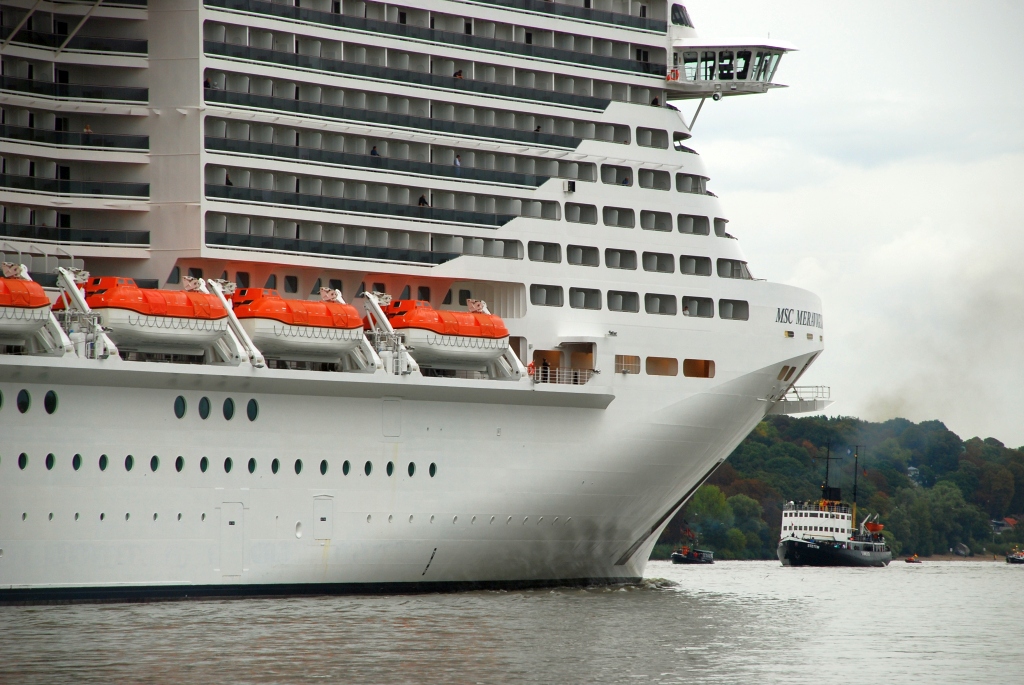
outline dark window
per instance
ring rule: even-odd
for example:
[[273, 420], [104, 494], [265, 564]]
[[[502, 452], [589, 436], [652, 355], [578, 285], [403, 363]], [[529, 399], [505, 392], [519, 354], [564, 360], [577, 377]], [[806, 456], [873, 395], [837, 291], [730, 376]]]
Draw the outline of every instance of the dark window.
[[464, 33], [467, 35], [472, 35], [473, 31], [472, 30], [472, 23], [468, 21], [467, 21], [465, 22], [464, 23]]
[[235, 284], [239, 288], [248, 288], [250, 281], [248, 272], [236, 272]]
[[175, 468], [177, 472], [181, 472], [184, 467], [184, 459], [182, 456], [178, 456], [175, 461]]
[[372, 471], [372, 462], [368, 461], [366, 461], [364, 467], [364, 472], [366, 476], [370, 475]]
[[108, 456], [104, 454], [100, 456], [98, 461], [98, 465], [101, 471], [105, 471], [107, 467], [108, 463]]
[[209, 417], [211, 409], [211, 405], [210, 400], [206, 397], [202, 397], [199, 402], [198, 409], [201, 419], [205, 420]]
[[408, 465], [408, 474], [411, 478], [412, 477], [414, 476], [416, 467], [415, 468], [415, 463], [411, 462]]
[[151, 472], [155, 472], [158, 470], [160, 461], [158, 456], [154, 455], [150, 461]]
[[671, 12], [671, 19], [673, 24], [694, 28], [693, 24], [689, 16], [686, 7], [680, 4], [673, 4]]
[[267, 279], [264, 288], [271, 289], [277, 289], [277, 278], [276, 274], [270, 274]]
[[29, 410], [31, 403], [31, 397], [28, 391], [24, 389], [19, 391], [16, 402], [17, 407], [20, 413], [25, 413]]
[[177, 418], [182, 419], [186, 412], [187, 406], [185, 398], [182, 396], [177, 396], [173, 403], [174, 412]]
[[636, 51], [636, 61], [641, 62], [649, 62], [649, 51], [638, 48]]
[[27, 466], [28, 458], [26, 453], [20, 453], [18, 460], [19, 469], [24, 470]]
[[44, 409], [48, 414], [52, 414], [56, 411], [58, 404], [58, 398], [56, 394], [52, 389], [44, 395]]
[[247, 416], [250, 421], [255, 421], [258, 416], [259, 410], [258, 402], [254, 399], [250, 399], [247, 404]]
[[172, 268], [172, 269], [166, 281], [167, 284], [176, 284], [180, 283], [181, 278], [181, 274], [180, 267], [176, 266]]
[[393, 475], [394, 469], [394, 463], [392, 462], [388, 462], [386, 469], [387, 474], [389, 477]]
[[382, 293], [386, 293], [386, 285], [383, 283], [373, 283], [373, 291]]
[[459, 292], [459, 305], [466, 306], [468, 301], [472, 296], [470, 290], [460, 289]]
[[407, 300], [411, 298], [411, 289], [409, 285], [406, 285], [403, 289], [398, 299], [401, 300]]
[[82, 459], [80, 454], [74, 454], [72, 461], [73, 470], [78, 471], [80, 468], [82, 463]]
[[443, 300], [442, 304], [446, 305], [450, 305], [452, 302], [452, 291], [449, 289], [446, 294]]
[[330, 279], [328, 285], [330, 289], [339, 291], [343, 290], [343, 283], [341, 279]]
[[532, 32], [525, 32], [524, 40], [525, 44], [532, 44], [533, 42], [533, 37]]
[[280, 463], [279, 459], [275, 458], [272, 461], [271, 469], [273, 474], [277, 474], [280, 467]]
[[55, 457], [52, 453], [48, 453], [45, 459], [45, 465], [47, 470], [52, 470], [55, 462]]
[[320, 471], [321, 475], [326, 475], [326, 474], [328, 470], [328, 464], [327, 460], [321, 460], [320, 465]]
[[134, 457], [131, 455], [127, 455], [124, 461], [125, 471], [131, 471], [134, 465]]
[[294, 465], [294, 470], [296, 474], [297, 475], [301, 473], [303, 465], [301, 459], [296, 459]]
[[250, 458], [247, 465], [249, 474], [253, 474], [255, 472], [257, 464], [256, 460], [254, 458]]
[[201, 472], [207, 472], [209, 465], [209, 459], [205, 456], [201, 458], [200, 464]]
[[430, 287], [424, 286], [419, 286], [417, 292], [417, 300], [430, 301], [431, 291]]
[[428, 470], [430, 478], [431, 477], [432, 478], [436, 475], [437, 469], [436, 465], [435, 463], [431, 463]]
[[350, 463], [347, 459], [343, 463], [342, 469], [343, 475], [347, 476], [349, 474], [350, 468]]
[[287, 293], [298, 293], [298, 281], [296, 276], [285, 276], [284, 283], [284, 291]]
[[407, 24], [407, 13], [405, 12], [399, 12], [398, 15], [398, 23], [401, 24]]
[[314, 295], [318, 294], [322, 286], [322, 279], [318, 278], [311, 289], [310, 294]]
[[229, 457], [224, 459], [224, 469], [225, 473], [230, 473], [233, 466], [233, 459]]
[[223, 405], [223, 415], [226, 420], [231, 420], [233, 417], [235, 408], [233, 398], [225, 398]]
[[187, 275], [192, 278], [201, 279], [203, 278], [203, 271], [201, 268], [189, 267], [188, 270]]

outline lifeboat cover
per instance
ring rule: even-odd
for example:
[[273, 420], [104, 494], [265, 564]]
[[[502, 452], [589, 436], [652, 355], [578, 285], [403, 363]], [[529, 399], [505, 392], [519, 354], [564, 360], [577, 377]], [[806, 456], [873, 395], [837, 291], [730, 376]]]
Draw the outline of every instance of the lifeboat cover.
[[505, 338], [510, 334], [500, 316], [476, 312], [462, 312], [433, 309], [428, 302], [417, 300], [397, 300], [382, 308], [394, 330], [409, 329], [418, 329], [427, 330], [441, 335], [495, 339]]
[[0, 307], [9, 307], [31, 309], [36, 309], [49, 306], [51, 302], [40, 284], [29, 280], [0, 278]]
[[240, 320], [256, 318], [271, 319], [288, 325], [343, 329], [357, 329], [363, 326], [357, 309], [350, 305], [338, 302], [312, 301], [282, 298], [275, 289], [246, 288], [235, 291], [232, 296], [233, 312]]

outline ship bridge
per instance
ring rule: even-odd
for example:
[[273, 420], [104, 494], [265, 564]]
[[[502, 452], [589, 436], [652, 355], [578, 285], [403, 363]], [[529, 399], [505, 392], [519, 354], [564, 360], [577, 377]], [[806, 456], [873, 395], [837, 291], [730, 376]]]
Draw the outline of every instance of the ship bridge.
[[795, 46], [785, 42], [760, 39], [702, 39], [696, 36], [675, 34], [672, 38], [672, 51], [671, 66], [666, 73], [666, 86], [669, 99], [691, 99], [711, 97], [717, 100], [723, 96], [759, 93], [784, 86], [773, 82], [781, 57], [788, 52], [796, 50]]

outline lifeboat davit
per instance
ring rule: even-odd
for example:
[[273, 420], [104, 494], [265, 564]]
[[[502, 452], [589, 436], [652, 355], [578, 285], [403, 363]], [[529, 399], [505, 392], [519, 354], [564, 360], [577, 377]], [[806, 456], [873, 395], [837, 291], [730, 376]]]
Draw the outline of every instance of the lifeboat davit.
[[309, 301], [282, 298], [275, 289], [245, 288], [234, 291], [232, 296], [233, 312], [252, 341], [266, 356], [305, 361], [336, 361], [360, 345], [363, 337], [362, 321], [356, 308], [344, 302], [337, 290], [321, 288], [321, 301]]
[[51, 303], [41, 285], [31, 280], [26, 279], [27, 273], [21, 265], [4, 264], [4, 277], [0, 277], [0, 344], [22, 345], [49, 322]]
[[406, 345], [417, 362], [422, 365], [446, 368], [480, 368], [502, 356], [509, 348], [509, 333], [502, 319], [498, 316], [489, 313], [482, 301], [469, 301], [470, 311], [464, 312], [433, 309], [428, 302], [417, 300], [395, 300], [382, 308], [392, 327], [404, 336]]
[[[139, 288], [132, 278], [114, 277], [90, 277], [84, 285], [86, 302], [99, 316], [100, 325], [109, 330], [108, 335], [120, 349], [157, 353], [198, 355], [224, 335], [228, 329], [227, 312], [215, 295], [194, 291], [177, 291]], [[62, 309], [63, 301], [59, 299], [55, 308]]]

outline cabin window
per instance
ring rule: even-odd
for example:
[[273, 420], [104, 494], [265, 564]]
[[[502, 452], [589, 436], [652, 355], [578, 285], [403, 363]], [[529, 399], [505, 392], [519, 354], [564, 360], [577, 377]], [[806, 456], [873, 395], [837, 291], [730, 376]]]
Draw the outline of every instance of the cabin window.
[[55, 457], [52, 453], [48, 453], [45, 459], [45, 465], [47, 470], [52, 470], [55, 463]]
[[276, 274], [270, 274], [267, 279], [265, 283], [264, 288], [271, 289], [277, 289], [277, 278]]
[[255, 472], [257, 465], [257, 461], [253, 458], [249, 458], [247, 465], [247, 469], [250, 474], [252, 474]]
[[24, 414], [29, 410], [31, 403], [31, 398], [30, 394], [27, 390], [23, 389], [17, 394], [16, 405], [20, 413]]
[[676, 188], [678, 192], [697, 194], [706, 194], [706, 178], [701, 176], [690, 174], [676, 173]]
[[684, 359], [683, 369], [685, 377], [706, 378], [713, 378], [715, 374], [715, 364], [713, 360], [690, 359]]
[[205, 420], [209, 417], [211, 409], [211, 405], [210, 400], [206, 397], [202, 397], [199, 402], [198, 409], [201, 419]]
[[684, 295], [682, 299], [682, 314], [685, 316], [691, 316], [703, 318], [714, 318], [714, 303], [711, 298], [687, 296]]
[[573, 265], [600, 266], [600, 253], [597, 247], [573, 245], [566, 246], [566, 258], [568, 263]]
[[200, 465], [201, 472], [205, 473], [208, 469], [209, 465], [209, 460], [205, 456], [201, 458]]
[[645, 294], [645, 310], [648, 314], [677, 315], [677, 302], [674, 295], [666, 294]]
[[351, 466], [351, 465], [348, 459], [343, 462], [342, 471], [343, 475], [346, 476], [349, 474]]
[[235, 407], [234, 402], [232, 398], [225, 398], [223, 405], [223, 415], [225, 420], [230, 420], [233, 418]]
[[249, 276], [249, 272], [236, 272], [235, 282], [237, 288], [248, 288], [250, 283]]
[[680, 267], [680, 273], [687, 275], [711, 276], [712, 272], [711, 258], [689, 255], [681, 255], [679, 259]]
[[719, 315], [721, 319], [742, 320], [749, 320], [749, 305], [747, 301], [720, 299], [718, 304], [719, 308]]
[[134, 459], [133, 455], [128, 454], [124, 461], [125, 471], [131, 471], [134, 465]]
[[631, 355], [615, 355], [615, 372], [626, 374], [640, 374], [640, 357]]
[[636, 132], [636, 142], [638, 146], [650, 147], [664, 149], [668, 149], [668, 133], [666, 130], [637, 127]]
[[787, 366], [783, 366], [780, 372], [777, 377], [777, 380], [782, 381], [786, 375], [789, 371], [791, 367]]
[[180, 283], [181, 277], [181, 271], [179, 266], [174, 266], [165, 282], [168, 284], [176, 284]]
[[428, 470], [429, 476], [432, 478], [436, 475], [437, 471], [437, 467], [435, 463], [431, 463]]
[[528, 244], [528, 256], [531, 261], [536, 261], [554, 263], [561, 263], [561, 248], [559, 244], [555, 243], [551, 243], [530, 241]]
[[247, 417], [251, 422], [256, 420], [258, 416], [259, 412], [259, 408], [258, 403], [255, 399], [250, 399], [247, 404]]
[[321, 460], [319, 468], [321, 475], [326, 475], [328, 468], [328, 460]]
[[635, 214], [633, 209], [613, 207], [603, 207], [603, 220], [605, 225], [627, 228], [633, 228], [635, 224]]
[[98, 466], [101, 471], [105, 471], [107, 467], [108, 463], [108, 456], [104, 454], [99, 457]]
[[575, 203], [565, 203], [565, 215], [566, 221], [575, 223], [597, 224], [597, 207], [593, 205], [587, 205]]
[[452, 292], [450, 288], [443, 299], [442, 304], [445, 305], [452, 305]]
[[[401, 300], [407, 300], [411, 299], [411, 286], [406, 285], [403, 289], [398, 299]], [[319, 291], [319, 288], [316, 290]]]
[[561, 286], [535, 284], [530, 286], [530, 296], [531, 304], [539, 306], [555, 306], [559, 307], [563, 306], [563, 290]]
[[749, 280], [753, 278], [747, 267], [747, 263], [739, 260], [727, 259], [717, 259], [717, 268], [718, 276], [722, 278], [745, 279]]
[[601, 310], [601, 291], [597, 289], [577, 288], [569, 288], [570, 307], [580, 309]]
[[750, 72], [751, 52], [750, 50], [738, 50], [736, 54], [735, 71], [737, 80], [747, 80]]
[[72, 459], [73, 470], [78, 471], [80, 468], [82, 463], [82, 459], [80, 454], [75, 454]]
[[671, 213], [642, 210], [640, 216], [640, 225], [643, 230], [649, 230], [667, 232], [672, 232], [672, 218]]
[[364, 472], [366, 476], [370, 476], [372, 472], [373, 466], [371, 461], [366, 461], [364, 465]]
[[419, 286], [417, 290], [417, 299], [423, 301], [429, 302], [431, 298], [431, 291], [430, 287], [426, 286]]
[[607, 297], [608, 309], [612, 311], [635, 313], [639, 311], [639, 294], [635, 292], [615, 291], [609, 291]]
[[389, 461], [386, 466], [386, 472], [388, 477], [392, 477], [394, 470], [394, 463]]
[[684, 214], [679, 214], [677, 217], [677, 228], [680, 233], [699, 235], [708, 235], [710, 234], [708, 217]]
[[654, 170], [641, 168], [638, 173], [638, 180], [640, 188], [661, 190], [666, 191], [671, 190], [671, 177], [668, 171], [660, 170]]
[[273, 474], [277, 474], [280, 467], [280, 463], [279, 459], [275, 458], [272, 460], [271, 469]]
[[184, 459], [182, 456], [178, 456], [175, 461], [175, 466], [176, 472], [181, 472], [184, 467]]
[[44, 395], [44, 408], [47, 414], [52, 414], [56, 411], [58, 404], [58, 399], [56, 394], [52, 389]]
[[606, 184], [625, 186], [633, 186], [633, 173], [631, 167], [603, 164], [600, 169], [602, 182]]
[[608, 268], [635, 270], [637, 267], [637, 257], [636, 252], [629, 250], [622, 250], [609, 248], [605, 250], [605, 263]]
[[296, 276], [286, 276], [284, 280], [284, 293], [298, 293], [298, 280]]
[[152, 472], [156, 472], [158, 470], [160, 461], [158, 456], [155, 455], [151, 457], [150, 463], [150, 467]]
[[415, 468], [415, 463], [411, 462], [408, 465], [408, 469], [407, 469], [409, 477], [413, 477], [414, 476], [416, 467]]
[[303, 467], [303, 463], [301, 459], [296, 459], [294, 463], [294, 471], [296, 475], [300, 475]]
[[727, 232], [727, 226], [729, 222], [727, 219], [719, 218], [715, 218], [714, 223], [715, 235], [718, 237], [735, 238]]
[[186, 412], [187, 408], [186, 399], [182, 396], [177, 396], [174, 402], [174, 413], [178, 419], [182, 419]]
[[467, 289], [460, 289], [458, 301], [461, 306], [467, 306], [469, 300], [472, 296], [471, 291]]
[[644, 252], [642, 259], [644, 271], [664, 273], [674, 273], [674, 256], [666, 253]]
[[309, 295], [315, 295], [319, 294], [320, 289], [322, 285], [322, 279], [317, 278], [312, 287]]
[[223, 464], [225, 473], [230, 473], [233, 466], [233, 461], [231, 457], [226, 457]]
[[648, 375], [663, 376], [678, 376], [678, 361], [676, 358], [654, 357], [646, 357], [646, 372]]

